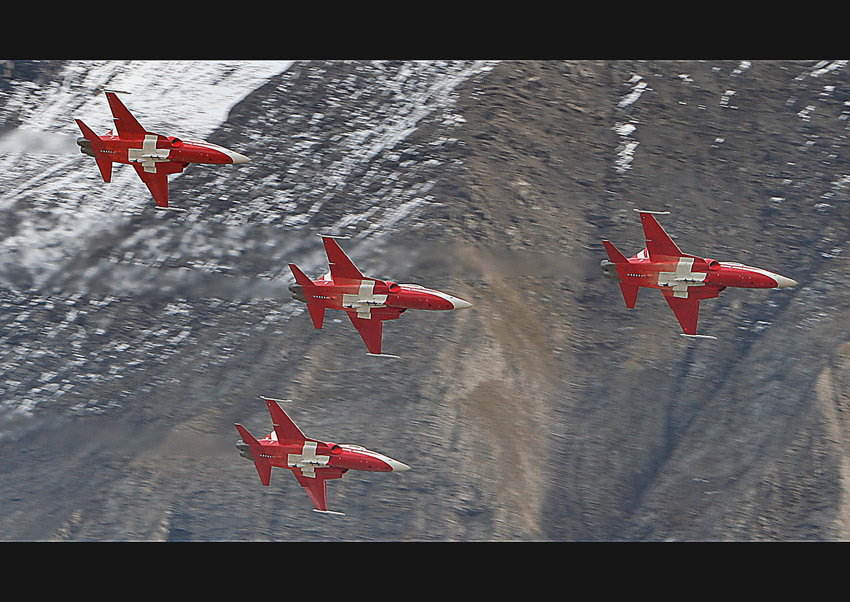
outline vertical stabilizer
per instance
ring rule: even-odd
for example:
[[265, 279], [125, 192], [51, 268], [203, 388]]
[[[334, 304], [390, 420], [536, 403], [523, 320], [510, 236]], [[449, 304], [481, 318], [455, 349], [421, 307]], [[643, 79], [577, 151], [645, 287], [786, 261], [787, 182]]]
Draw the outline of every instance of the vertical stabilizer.
[[237, 430], [242, 438], [242, 440], [248, 447], [262, 483], [264, 486], [268, 486], [270, 482], [271, 465], [267, 459], [262, 457], [260, 444], [241, 424], [234, 424]]
[[95, 157], [97, 165], [103, 178], [104, 182], [108, 183], [111, 181], [112, 161], [102, 158], [100, 154], [103, 149], [103, 145], [98, 135], [79, 119], [75, 119], [84, 137], [91, 146], [91, 153], [88, 153], [87, 150], [83, 151], [87, 154], [91, 154]]

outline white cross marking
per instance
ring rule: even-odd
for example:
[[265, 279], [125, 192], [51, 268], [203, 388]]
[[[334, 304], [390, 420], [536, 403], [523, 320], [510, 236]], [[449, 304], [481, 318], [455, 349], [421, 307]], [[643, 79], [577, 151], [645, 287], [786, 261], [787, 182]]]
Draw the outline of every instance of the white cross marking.
[[371, 319], [371, 307], [385, 307], [387, 295], [376, 295], [373, 293], [375, 282], [371, 280], [362, 280], [360, 286], [358, 294], [343, 294], [342, 305], [345, 308], [351, 308], [356, 309], [358, 318]]
[[145, 172], [156, 173], [156, 162], [168, 161], [168, 157], [170, 153], [170, 149], [156, 149], [157, 136], [153, 134], [146, 134], [145, 138], [141, 149], [133, 148], [128, 148], [128, 157], [129, 161], [142, 163]]
[[330, 456], [326, 455], [316, 455], [317, 442], [313, 441], [305, 441], [302, 450], [302, 454], [288, 454], [287, 461], [287, 466], [300, 468], [303, 476], [315, 478], [315, 466], [325, 466], [329, 463]]
[[659, 272], [658, 277], [658, 286], [673, 288], [673, 297], [688, 298], [688, 287], [693, 286], [704, 286], [704, 281], [707, 275], [705, 272], [691, 272], [694, 261], [694, 258], [688, 257], [681, 257], [677, 265], [675, 272]]

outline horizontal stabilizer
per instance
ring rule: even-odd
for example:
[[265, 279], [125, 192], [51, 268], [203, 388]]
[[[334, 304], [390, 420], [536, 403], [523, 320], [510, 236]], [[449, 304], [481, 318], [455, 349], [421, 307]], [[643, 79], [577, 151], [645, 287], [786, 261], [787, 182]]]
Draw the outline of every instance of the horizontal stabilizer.
[[242, 441], [248, 445], [251, 451], [256, 469], [263, 485], [268, 486], [270, 482], [271, 466], [267, 459], [260, 456], [261, 447], [256, 438], [252, 435], [240, 424], [234, 424], [242, 439]]
[[623, 295], [626, 306], [631, 309], [635, 307], [636, 301], [637, 295], [638, 297], [639, 288], [638, 286], [622, 282], [619, 284]]
[[312, 304], [308, 302], [307, 304], [307, 308], [315, 328], [317, 329], [321, 329], [323, 325], [323, 321], [325, 313], [325, 307]]
[[628, 263], [628, 259], [608, 240], [602, 240], [603, 244], [605, 248], [609, 258], [613, 263]]
[[83, 122], [79, 119], [74, 119], [80, 128], [83, 135], [88, 141], [92, 143], [93, 150], [97, 150], [100, 145], [100, 138]]
[[393, 359], [394, 358], [399, 358], [400, 356], [392, 354], [376, 353], [367, 353], [367, 355], [375, 357], [380, 357]]
[[303, 271], [294, 264], [289, 263], [289, 266], [292, 272], [294, 277], [297, 284], [304, 286], [308, 286], [313, 285], [313, 281], [303, 273]]
[[717, 340], [717, 337], [712, 335], [693, 334], [681, 333], [679, 334], [682, 336], [692, 338], [713, 339]]

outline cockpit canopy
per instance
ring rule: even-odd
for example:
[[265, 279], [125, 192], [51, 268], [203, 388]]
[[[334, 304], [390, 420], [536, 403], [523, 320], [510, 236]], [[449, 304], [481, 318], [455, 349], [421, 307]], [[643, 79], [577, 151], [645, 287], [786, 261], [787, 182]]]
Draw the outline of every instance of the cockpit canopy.
[[377, 294], [395, 293], [399, 291], [401, 287], [397, 283], [390, 281], [377, 281], [375, 285], [374, 292]]

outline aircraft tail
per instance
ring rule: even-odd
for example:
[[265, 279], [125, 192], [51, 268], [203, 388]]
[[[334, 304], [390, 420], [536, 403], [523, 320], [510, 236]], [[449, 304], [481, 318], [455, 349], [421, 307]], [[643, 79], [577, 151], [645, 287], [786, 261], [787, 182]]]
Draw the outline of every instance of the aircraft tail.
[[[248, 449], [246, 450], [241, 445], [236, 445], [241, 449], [243, 456], [253, 461], [263, 485], [268, 486], [270, 482], [271, 466], [267, 459], [263, 458], [261, 454], [261, 447], [258, 441], [241, 424], [234, 424], [242, 439], [242, 441]], [[250, 456], [245, 453], [250, 453]]]
[[291, 270], [297, 283], [289, 288], [292, 293], [294, 298], [305, 303], [315, 328], [321, 329], [323, 325], [323, 320], [325, 311], [325, 307], [314, 303], [310, 303], [304, 288], [313, 286], [312, 280], [308, 277], [294, 264], [289, 264]]
[[605, 248], [609, 258], [611, 262], [616, 263], [628, 263], [628, 259], [608, 240], [602, 240], [603, 244]]
[[603, 240], [603, 244], [605, 248], [611, 263], [603, 261], [602, 266], [606, 277], [618, 281], [625, 303], [628, 308], [634, 308], [639, 290], [638, 286], [625, 282], [621, 282], [619, 273], [616, 268], [616, 264], [622, 264], [630, 262], [609, 240]]
[[89, 147], [87, 150], [83, 143], [78, 142], [81, 147], [81, 152], [94, 156], [104, 182], [108, 183], [111, 181], [112, 161], [101, 158], [99, 152], [104, 148], [99, 136], [85, 124], [80, 120], [76, 118], [76, 122], [80, 128], [83, 135]]
[[291, 270], [295, 279], [296, 283], [302, 286], [309, 286], [313, 285], [313, 281], [308, 277], [294, 264], [288, 264]]

